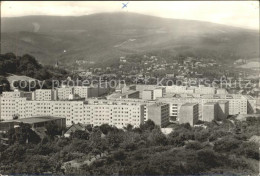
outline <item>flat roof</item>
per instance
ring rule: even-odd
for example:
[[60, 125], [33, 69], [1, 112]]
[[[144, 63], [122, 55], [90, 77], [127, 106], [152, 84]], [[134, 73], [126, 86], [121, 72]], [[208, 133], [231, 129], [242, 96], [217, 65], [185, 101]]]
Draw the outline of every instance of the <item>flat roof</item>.
[[11, 121], [16, 122], [21, 122], [31, 124], [45, 122], [55, 120], [62, 119], [66, 119], [61, 117], [44, 116], [38, 116], [40, 117], [32, 117], [20, 119], [14, 120]]
[[110, 95], [107, 96], [110, 98], [120, 98], [122, 96], [129, 95], [135, 93], [139, 93], [139, 91], [131, 90], [128, 91], [123, 93], [114, 93]]
[[208, 102], [203, 105], [214, 105], [218, 103], [216, 102]]
[[167, 105], [167, 103], [158, 102], [150, 105], [148, 106], [153, 106], [157, 107]]
[[219, 100], [218, 103], [228, 103], [228, 100]]
[[199, 104], [197, 103], [186, 103], [181, 106], [193, 106]]

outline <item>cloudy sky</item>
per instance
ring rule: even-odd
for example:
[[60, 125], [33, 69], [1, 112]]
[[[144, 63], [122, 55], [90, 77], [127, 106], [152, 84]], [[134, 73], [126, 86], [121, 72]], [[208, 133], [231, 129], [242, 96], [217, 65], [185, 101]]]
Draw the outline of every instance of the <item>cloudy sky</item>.
[[[2, 1], [1, 12], [2, 17], [24, 16], [31, 15], [47, 15], [70, 16], [77, 16], [103, 12], [118, 12], [122, 11], [126, 12], [133, 12], [150, 15], [169, 18], [182, 19], [186, 19], [206, 21], [223, 24], [254, 29], [259, 29], [259, 1], [185, 1], [138, 1], [73, 1], [75, 2], [67, 1], [38, 1]], [[122, 8], [122, 3], [125, 3], [128, 2], [127, 8]]]

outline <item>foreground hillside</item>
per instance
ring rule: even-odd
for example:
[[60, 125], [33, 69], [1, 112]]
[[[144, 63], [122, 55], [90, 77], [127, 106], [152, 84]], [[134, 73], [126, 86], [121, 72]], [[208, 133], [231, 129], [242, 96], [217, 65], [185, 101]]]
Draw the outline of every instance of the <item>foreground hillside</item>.
[[159, 127], [155, 126], [153, 122], [149, 120], [139, 128], [133, 128], [129, 125], [125, 130], [121, 130], [114, 127], [104, 124], [99, 127], [95, 127], [87, 126], [87, 131], [77, 131], [69, 138], [55, 138], [55, 134], [61, 134], [55, 125], [48, 125], [46, 135], [42, 140], [34, 131], [30, 130], [28, 126], [23, 125], [18, 129], [9, 131], [5, 137], [9, 138], [9, 146], [0, 144], [0, 173], [5, 174], [41, 174], [45, 173], [63, 175], [110, 175], [114, 174], [125, 175], [198, 175], [202, 174], [239, 175], [258, 175], [259, 153], [259, 144], [254, 139], [260, 136], [258, 128], [260, 124], [260, 117], [248, 117], [245, 121], [231, 120], [227, 120], [217, 125], [215, 122], [203, 124], [208, 128], [199, 127], [191, 128], [188, 124], [176, 125], [171, 133], [167, 136], [162, 133]]
[[109, 63], [118, 59], [119, 56], [129, 55], [139, 53], [147, 53], [151, 52], [159, 54], [168, 51], [171, 57], [182, 55], [201, 57], [206, 57], [222, 61], [232, 61], [242, 58], [253, 58], [259, 56], [259, 35], [257, 31], [249, 30], [204, 22], [198, 21], [167, 19], [131, 13], [103, 13], [91, 15], [76, 17], [38, 16], [32, 16], [9, 18], [3, 18], [1, 28], [2, 46], [1, 44], [2, 53], [13, 51], [20, 56], [26, 53], [34, 55], [42, 63], [53, 63], [57, 60], [65, 61], [65, 63], [72, 63], [76, 60], [86, 60], [98, 62], [105, 62]]

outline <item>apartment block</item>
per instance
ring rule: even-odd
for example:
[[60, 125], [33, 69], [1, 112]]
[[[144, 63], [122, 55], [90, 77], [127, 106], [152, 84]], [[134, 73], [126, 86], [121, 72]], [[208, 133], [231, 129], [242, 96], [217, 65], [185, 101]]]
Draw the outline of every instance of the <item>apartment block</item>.
[[25, 118], [25, 113], [26, 111], [25, 106], [26, 102], [26, 98], [22, 98], [18, 97], [19, 98], [0, 97], [0, 119], [3, 120], [11, 120], [15, 117], [21, 118]]
[[38, 89], [33, 92], [32, 93], [32, 100], [46, 101], [57, 100], [57, 92], [55, 90], [49, 89]]
[[56, 88], [57, 92], [58, 101], [59, 100], [68, 100], [70, 95], [74, 94], [74, 90], [73, 87], [63, 87], [59, 88]]
[[22, 92], [18, 90], [15, 90], [11, 92], [4, 92], [2, 93], [2, 97], [7, 98], [16, 98], [23, 97], [23, 92]]
[[130, 89], [133, 89], [140, 92], [140, 97], [138, 98], [142, 98], [142, 94], [144, 90], [152, 90], [156, 89], [160, 88], [158, 89], [162, 88], [163, 93], [163, 95], [166, 91], [164, 86], [152, 85], [137, 85], [139, 84], [132, 86], [131, 85]]
[[205, 104], [207, 102], [217, 102], [221, 100], [226, 101], [228, 101], [229, 112], [227, 113], [230, 115], [243, 114], [247, 114], [248, 110], [247, 102], [249, 101], [244, 97], [244, 96], [232, 94], [233, 95], [227, 94], [229, 95], [225, 95], [219, 96], [221, 95], [216, 96], [206, 97], [202, 97], [202, 103]]
[[142, 93], [142, 99], [147, 100], [154, 100], [154, 91], [152, 90], [144, 90]]
[[209, 103], [205, 103], [202, 107], [203, 111], [202, 109], [202, 120], [205, 121], [210, 122], [214, 120], [218, 120], [218, 105], [219, 107], [218, 103], [214, 102], [207, 102]]
[[76, 97], [84, 98], [88, 98], [89, 96], [90, 91], [89, 93], [89, 87], [83, 86], [76, 86], [74, 87], [73, 88], [73, 93], [75, 96]]
[[15, 115], [19, 118], [27, 118], [35, 116], [45, 116], [66, 117], [66, 123], [68, 126], [74, 123], [90, 124], [94, 126], [100, 125], [106, 123], [113, 125], [119, 128], [122, 128], [128, 124], [132, 124], [133, 126], [137, 127], [144, 122], [144, 104], [137, 102], [125, 102], [105, 100], [93, 100], [85, 102], [81, 101], [29, 101], [24, 98], [7, 98], [1, 97], [1, 116], [3, 120], [12, 120]]
[[[166, 90], [166, 94], [169, 93], [187, 93], [187, 87], [185, 86], [179, 86], [174, 85], [170, 86], [166, 86], [165, 88]], [[194, 93], [194, 91], [195, 90], [191, 89], [190, 88], [189, 93]]]
[[200, 94], [211, 94], [211, 95], [216, 93], [216, 91], [214, 87], [209, 87], [199, 86], [201, 87], [197, 87], [193, 90], [195, 90], [195, 93]]
[[186, 103], [182, 105], [180, 109], [179, 116], [179, 122], [180, 124], [184, 123], [188, 123], [192, 126], [193, 126], [197, 123], [199, 116], [199, 107], [197, 103]]
[[155, 124], [161, 127], [166, 127], [169, 123], [169, 105], [164, 103], [156, 103], [154, 104], [153, 104], [147, 107], [148, 112], [149, 116], [148, 119], [152, 120]]
[[229, 102], [226, 100], [219, 100], [218, 103], [218, 120], [223, 120], [227, 118], [229, 114]]
[[137, 127], [144, 122], [144, 105], [137, 103], [131, 103], [104, 101], [96, 101], [93, 105], [90, 101], [89, 103], [84, 105], [84, 119], [83, 123], [86, 124], [91, 124], [94, 126], [99, 126], [102, 124], [106, 123], [110, 125], [115, 126], [119, 128], [123, 128], [129, 124], [134, 125], [132, 126]]
[[153, 98], [155, 99], [163, 97], [164, 91], [165, 93], [165, 88], [157, 88], [153, 90]]
[[130, 98], [128, 99], [139, 99], [139, 91], [131, 90], [129, 90], [123, 93], [119, 92], [117, 92], [107, 96], [107, 99], [122, 99], [120, 98], [124, 99], [126, 98], [126, 99]]
[[193, 103], [198, 104], [198, 109], [199, 107], [198, 113], [199, 111], [199, 117], [201, 116], [202, 106], [201, 102], [203, 101], [201, 99], [193, 98], [172, 98], [162, 97], [164, 98], [159, 98], [158, 97], [157, 102], [160, 102], [169, 104], [169, 114], [170, 122], [179, 121], [179, 115], [181, 106], [187, 103]]
[[228, 94], [227, 90], [223, 88], [222, 89], [218, 88], [217, 90], [216, 88], [216, 94]]

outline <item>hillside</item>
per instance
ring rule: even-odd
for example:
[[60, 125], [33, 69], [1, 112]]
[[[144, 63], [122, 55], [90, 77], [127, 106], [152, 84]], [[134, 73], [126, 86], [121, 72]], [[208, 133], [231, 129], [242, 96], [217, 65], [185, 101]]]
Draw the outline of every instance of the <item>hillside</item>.
[[130, 54], [156, 52], [161, 53], [167, 51], [171, 56], [184, 55], [189, 55], [213, 58], [222, 61], [233, 61], [240, 58], [253, 58], [259, 56], [259, 33], [256, 31], [199, 21], [169, 19], [131, 13], [102, 13], [93, 15], [74, 17], [42, 16], [29, 16], [23, 17], [3, 18], [1, 28], [2, 46], [1, 44], [2, 53], [10, 52], [14, 52], [18, 55], [22, 55], [26, 53], [34, 55], [38, 59], [40, 63], [53, 63], [57, 60], [70, 64], [78, 60], [86, 60], [98, 62], [107, 62], [115, 61], [118, 57]]

